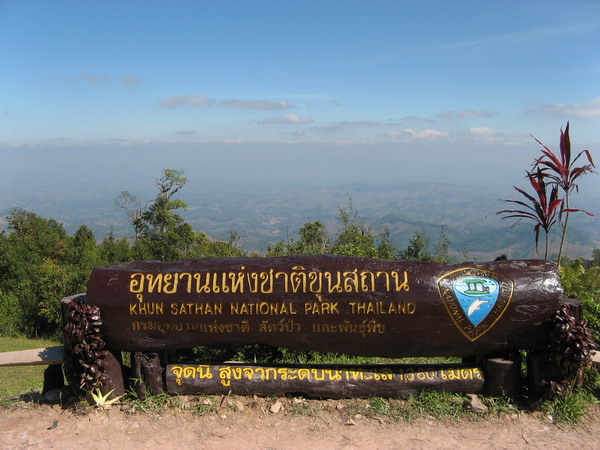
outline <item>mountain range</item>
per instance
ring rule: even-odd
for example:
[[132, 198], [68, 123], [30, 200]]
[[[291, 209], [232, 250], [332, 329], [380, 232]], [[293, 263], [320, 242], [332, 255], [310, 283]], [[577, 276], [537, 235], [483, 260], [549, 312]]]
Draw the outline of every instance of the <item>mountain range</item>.
[[[365, 223], [377, 233], [383, 226], [388, 229], [393, 242], [399, 248], [404, 248], [415, 231], [424, 231], [433, 245], [442, 231], [450, 242], [451, 254], [459, 260], [490, 260], [504, 253], [510, 258], [536, 258], [541, 256], [535, 253], [532, 222], [522, 222], [513, 226], [514, 220], [501, 220], [495, 212], [510, 207], [500, 199], [518, 199], [517, 192], [495, 187], [426, 183], [398, 183], [393, 185], [277, 185], [260, 184], [233, 186], [188, 185], [181, 192], [181, 198], [188, 203], [188, 209], [181, 214], [195, 230], [204, 232], [213, 239], [227, 240], [230, 232], [236, 232], [244, 249], [261, 253], [274, 243], [296, 238], [299, 228], [308, 221], [323, 221], [333, 238], [339, 226], [337, 219], [340, 207], [347, 208], [350, 201]], [[116, 236], [131, 236], [132, 231], [123, 212], [115, 209], [113, 202], [120, 190], [98, 192], [90, 189], [57, 190], [49, 188], [43, 192], [23, 190], [0, 196], [0, 227], [6, 226], [6, 217], [13, 208], [20, 208], [60, 221], [71, 234], [81, 225], [88, 225], [99, 239], [105, 238], [112, 229]], [[582, 195], [573, 199], [573, 205], [580, 205], [596, 215], [572, 214], [566, 256], [589, 258], [594, 249], [600, 247], [600, 229], [599, 224], [600, 198]], [[560, 227], [556, 227], [551, 236], [552, 250], [557, 251]], [[141, 193], [131, 192], [144, 202], [152, 199], [154, 194], [149, 190]], [[543, 246], [543, 234], [539, 243]]]

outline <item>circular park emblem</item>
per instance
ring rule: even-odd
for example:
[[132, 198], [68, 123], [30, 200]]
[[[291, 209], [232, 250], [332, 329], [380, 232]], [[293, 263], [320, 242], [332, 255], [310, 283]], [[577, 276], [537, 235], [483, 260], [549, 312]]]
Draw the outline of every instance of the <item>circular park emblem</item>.
[[439, 278], [437, 282], [440, 297], [454, 324], [469, 340], [474, 341], [491, 329], [501, 317], [505, 311], [512, 297], [514, 286], [514, 282], [506, 276], [487, 270], [474, 268], [463, 268], [448, 273]]

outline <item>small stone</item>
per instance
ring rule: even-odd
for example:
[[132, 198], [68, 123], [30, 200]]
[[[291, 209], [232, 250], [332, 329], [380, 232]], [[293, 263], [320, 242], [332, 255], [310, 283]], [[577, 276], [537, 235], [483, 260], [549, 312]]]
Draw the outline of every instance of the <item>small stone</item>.
[[363, 417], [362, 416], [361, 414], [355, 414], [354, 417], [355, 419], [359, 419]]
[[294, 397], [292, 401], [293, 405], [294, 403], [295, 405], [304, 403], [304, 400], [300, 398]]
[[354, 426], [357, 424], [351, 419], [350, 419], [344, 424], [347, 426]]
[[235, 402], [235, 406], [236, 410], [240, 412], [244, 411], [245, 408], [243, 403], [239, 400]]
[[212, 405], [211, 399], [207, 398], [202, 401], [203, 406], [204, 405]]
[[188, 409], [190, 406], [191, 401], [191, 397], [189, 396], [180, 396], [179, 399], [179, 404], [182, 409]]
[[223, 415], [220, 416], [220, 418], [224, 420], [225, 419], [227, 419], [227, 416], [223, 414]]
[[468, 400], [467, 408], [473, 411], [474, 412], [480, 413], [484, 413], [488, 412], [488, 408], [479, 398], [476, 394], [467, 394]]
[[269, 410], [272, 414], [277, 414], [282, 410], [283, 406], [283, 404], [278, 400], [272, 405], [271, 406]]
[[339, 410], [343, 410], [345, 407], [342, 403], [338, 403], [336, 406], [336, 409]]

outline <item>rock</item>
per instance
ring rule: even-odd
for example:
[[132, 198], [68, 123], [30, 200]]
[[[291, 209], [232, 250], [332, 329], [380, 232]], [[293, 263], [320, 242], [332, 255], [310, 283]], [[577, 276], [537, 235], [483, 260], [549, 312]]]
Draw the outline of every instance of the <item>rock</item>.
[[295, 405], [304, 403], [304, 400], [300, 398], [294, 397], [292, 401], [293, 404]]
[[211, 399], [207, 398], [202, 401], [203, 406], [204, 405], [212, 405]]
[[467, 394], [468, 399], [467, 408], [473, 411], [474, 412], [480, 413], [484, 413], [488, 412], [488, 408], [479, 398], [476, 394]]
[[181, 397], [180, 395], [178, 399], [179, 401], [179, 405], [182, 409], [186, 409], [190, 408], [191, 400], [192, 400], [191, 396], [183, 395]]
[[283, 406], [283, 404], [278, 400], [270, 407], [269, 411], [273, 414], [277, 414], [282, 410]]
[[336, 409], [339, 410], [343, 410], [345, 408], [344, 404], [340, 403], [339, 402], [336, 406]]
[[347, 426], [354, 426], [357, 424], [351, 419], [350, 419], [344, 424]]
[[243, 403], [239, 400], [238, 399], [235, 403], [235, 407], [237, 411], [241, 412], [244, 411], [245, 408]]

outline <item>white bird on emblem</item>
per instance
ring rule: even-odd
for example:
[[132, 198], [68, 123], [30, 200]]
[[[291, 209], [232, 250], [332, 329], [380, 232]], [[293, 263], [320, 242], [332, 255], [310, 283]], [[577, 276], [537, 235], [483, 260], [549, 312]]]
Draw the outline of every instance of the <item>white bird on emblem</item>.
[[481, 309], [482, 305], [486, 303], [489, 303], [489, 300], [476, 299], [470, 306], [467, 312], [467, 315], [470, 316], [476, 311], [480, 309]]

